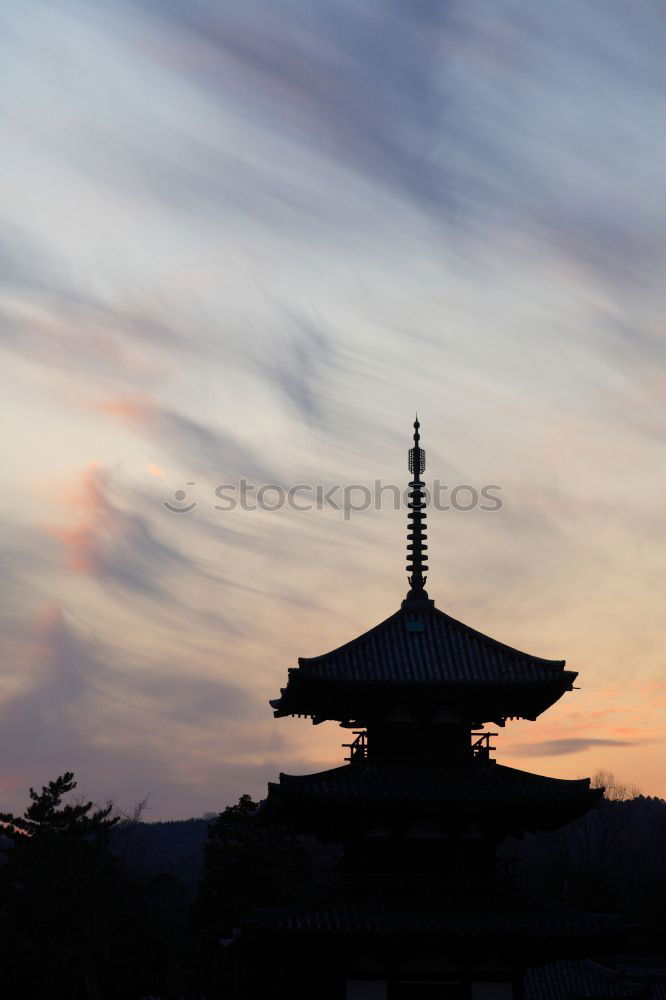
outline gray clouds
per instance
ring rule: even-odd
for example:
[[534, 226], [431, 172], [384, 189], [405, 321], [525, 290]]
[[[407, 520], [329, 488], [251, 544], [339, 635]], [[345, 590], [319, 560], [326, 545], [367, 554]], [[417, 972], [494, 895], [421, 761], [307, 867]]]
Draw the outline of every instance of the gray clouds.
[[521, 757], [553, 757], [583, 752], [595, 747], [633, 747], [639, 745], [641, 741], [618, 739], [611, 739], [587, 737], [567, 738], [532, 742], [527, 744], [513, 744], [507, 745], [506, 749], [512, 756]]
[[[35, 771], [61, 759], [105, 790], [178, 791], [155, 808], [177, 814], [202, 801], [201, 781], [215, 781], [225, 802], [243, 780], [260, 782], [307, 757], [338, 760], [338, 737], [273, 722], [266, 704], [297, 657], [337, 645], [394, 610], [403, 593], [404, 515], [369, 511], [348, 523], [331, 513], [222, 514], [212, 508], [214, 486], [245, 476], [259, 483], [402, 481], [412, 410], [420, 410], [431, 475], [450, 481], [502, 484], [502, 514], [431, 516], [431, 592], [456, 617], [538, 655], [566, 655], [582, 677], [587, 708], [604, 679], [660, 671], [659, 601], [663, 591], [663, 330], [665, 22], [658, 4], [568, 0], [556, 7], [519, 0], [437, 3], [352, 2], [127, 0], [114, 4], [10, 0], [2, 9], [0, 119], [8, 134], [0, 210], [5, 239], [0, 260], [0, 346], [4, 383], [0, 406], [11, 446], [4, 460], [3, 522], [10, 527], [5, 585], [7, 732]], [[649, 750], [602, 724], [590, 740], [564, 716], [530, 752], [555, 759], [577, 751], [618, 756], [627, 748], [649, 769]], [[170, 516], [161, 504], [191, 480], [200, 502], [191, 517]], [[44, 608], [56, 610], [45, 633]], [[51, 776], [30, 772], [36, 786]]]

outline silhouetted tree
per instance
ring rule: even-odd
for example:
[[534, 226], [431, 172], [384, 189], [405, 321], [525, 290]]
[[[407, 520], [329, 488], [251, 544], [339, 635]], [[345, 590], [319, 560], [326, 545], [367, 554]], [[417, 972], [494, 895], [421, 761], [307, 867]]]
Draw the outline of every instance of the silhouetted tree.
[[23, 815], [1, 814], [0, 819], [5, 826], [4, 833], [9, 842], [5, 864], [0, 867], [0, 883], [5, 921], [4, 932], [9, 954], [14, 959], [4, 971], [9, 996], [26, 996], [28, 982], [38, 980], [40, 967], [52, 992], [58, 983], [68, 984], [73, 997], [81, 992], [82, 984], [90, 1000], [102, 998], [99, 980], [100, 960], [108, 949], [111, 930], [103, 900], [113, 886], [117, 867], [109, 848], [109, 834], [120, 818], [112, 815], [112, 804], [96, 810], [92, 802], [63, 803], [63, 799], [77, 787], [73, 774], [69, 771], [42, 788], [40, 794], [30, 789], [31, 803]]
[[214, 988], [220, 986], [220, 977], [224, 978], [224, 943], [229, 941], [242, 919], [251, 916], [255, 909], [276, 907], [296, 903], [316, 891], [313, 881], [311, 858], [304, 839], [296, 837], [284, 828], [262, 823], [259, 813], [259, 805], [248, 795], [242, 795], [237, 805], [226, 808], [209, 827], [207, 843], [204, 848], [204, 875], [195, 912], [195, 921], [200, 951], [200, 968], [204, 978]]
[[280, 906], [297, 901], [306, 891], [310, 874], [309, 858], [303, 843], [283, 828], [263, 825], [259, 820], [258, 806], [249, 795], [243, 795], [237, 805], [226, 808], [209, 827], [208, 840], [204, 849], [205, 874], [202, 884], [202, 893], [214, 908], [220, 928], [230, 934], [239, 919], [256, 908]]
[[175, 877], [163, 874], [141, 879], [130, 874], [126, 865], [127, 848], [140, 817], [140, 806], [134, 817], [124, 817], [109, 804], [97, 809], [91, 801], [64, 801], [77, 786], [70, 771], [43, 787], [39, 794], [30, 788], [31, 803], [22, 816], [0, 814], [4, 830], [4, 858], [0, 868], [0, 931], [3, 947], [0, 969], [2, 1000], [23, 1000], [28, 997], [105, 1000], [142, 997], [164, 982], [169, 958], [173, 952], [174, 926], [184, 923], [185, 910]]

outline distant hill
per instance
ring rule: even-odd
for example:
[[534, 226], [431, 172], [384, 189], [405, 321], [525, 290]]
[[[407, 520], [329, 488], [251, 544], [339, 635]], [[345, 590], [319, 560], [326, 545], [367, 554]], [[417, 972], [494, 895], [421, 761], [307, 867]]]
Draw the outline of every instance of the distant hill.
[[125, 858], [130, 867], [136, 872], [150, 876], [166, 873], [175, 875], [190, 891], [194, 891], [203, 873], [203, 847], [207, 839], [209, 822], [215, 817], [181, 820], [124, 824], [119, 827], [116, 839], [116, 848]]

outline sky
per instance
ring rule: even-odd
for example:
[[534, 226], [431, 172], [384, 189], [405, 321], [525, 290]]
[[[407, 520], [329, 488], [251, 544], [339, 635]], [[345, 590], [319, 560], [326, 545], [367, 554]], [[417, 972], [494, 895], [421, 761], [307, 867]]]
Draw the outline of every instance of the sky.
[[519, 0], [243, 0], [243, 4], [208, 0], [6, 0], [0, 12], [0, 356], [3, 492], [0, 706], [0, 809], [23, 809], [28, 791], [72, 769], [84, 795], [128, 809], [147, 796], [146, 818], [154, 820], [217, 812], [246, 792], [260, 799], [279, 772], [303, 773], [341, 764], [347, 735], [334, 724], [274, 718], [269, 707], [299, 656], [316, 656], [362, 633], [397, 610], [405, 592], [405, 512], [386, 499], [358, 511], [359, 489], [344, 509], [231, 509], [214, 491], [241, 482], [279, 487], [406, 484], [411, 423], [418, 408], [430, 476], [448, 488], [496, 486], [502, 508], [430, 510], [430, 593], [441, 610], [502, 641], [545, 658], [565, 658], [581, 685], [537, 721], [509, 723], [496, 740], [501, 763], [573, 779], [606, 769], [647, 794], [666, 796], [665, 483], [666, 11], [658, 0], [563, 0], [558, 5]]

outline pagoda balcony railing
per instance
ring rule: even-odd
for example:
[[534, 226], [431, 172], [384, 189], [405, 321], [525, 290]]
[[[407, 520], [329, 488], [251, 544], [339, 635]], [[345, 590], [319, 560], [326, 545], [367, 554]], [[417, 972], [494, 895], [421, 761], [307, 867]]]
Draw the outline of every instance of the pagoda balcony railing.
[[[350, 751], [349, 755], [344, 759], [348, 762], [357, 764], [368, 760], [368, 742], [367, 731], [354, 731], [355, 738], [351, 743], [341, 744]], [[489, 760], [491, 752], [497, 749], [490, 740], [498, 734], [494, 732], [471, 732], [472, 740], [471, 747], [474, 758], [481, 760]]]
[[472, 752], [475, 758], [487, 761], [490, 757], [490, 752], [496, 750], [496, 747], [491, 745], [490, 741], [492, 737], [497, 736], [497, 733], [485, 732], [472, 732], [471, 735], [473, 739], [471, 746]]
[[350, 755], [344, 759], [349, 762], [357, 764], [367, 761], [368, 751], [367, 731], [354, 731], [353, 735], [357, 738], [353, 742], [342, 745], [350, 750]]

